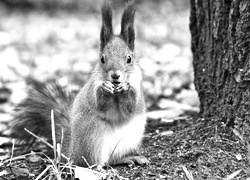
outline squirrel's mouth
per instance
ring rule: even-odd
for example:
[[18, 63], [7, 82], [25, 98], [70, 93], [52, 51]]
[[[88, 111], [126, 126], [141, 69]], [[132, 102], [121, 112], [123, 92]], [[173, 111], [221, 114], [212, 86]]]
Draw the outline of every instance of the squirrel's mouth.
[[113, 81], [112, 83], [115, 85], [117, 85], [121, 83], [120, 81]]

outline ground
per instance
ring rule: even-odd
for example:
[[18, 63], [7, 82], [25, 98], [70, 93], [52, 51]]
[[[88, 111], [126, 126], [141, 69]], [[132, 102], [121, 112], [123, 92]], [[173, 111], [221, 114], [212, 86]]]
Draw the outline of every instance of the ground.
[[[187, 179], [189, 180], [194, 179], [201, 180], [206, 179], [210, 180], [235, 179], [246, 179], [250, 176], [249, 167], [249, 149], [240, 135], [227, 127], [216, 119], [207, 119], [199, 118], [196, 113], [191, 115], [180, 117], [173, 122], [156, 120], [148, 120], [147, 133], [146, 133], [143, 141], [142, 154], [148, 158], [151, 162], [149, 165], [143, 166], [127, 166], [125, 165], [113, 167], [119, 176], [118, 180], [124, 178], [133, 179]], [[41, 163], [37, 160], [32, 168], [22, 165], [26, 164], [27, 160], [20, 160], [16, 162], [13, 160], [13, 167], [26, 167], [29, 171], [20, 170], [12, 171], [11, 175], [18, 174], [17, 178], [28, 172], [31, 174], [38, 171], [40, 174], [45, 167], [46, 163]], [[0, 170], [3, 171], [7, 169], [4, 165]], [[6, 175], [6, 179], [11, 179], [10, 174]], [[34, 177], [30, 177], [26, 179], [34, 179]], [[46, 161], [48, 166], [50, 162]], [[40, 166], [41, 169], [37, 170]]]
[[[250, 177], [249, 167], [250, 149], [241, 132], [229, 128], [218, 119], [205, 119], [199, 116], [199, 100], [193, 84], [192, 57], [190, 48], [189, 17], [189, 1], [177, 0], [137, 1], [136, 25], [136, 56], [140, 63], [144, 74], [144, 80], [143, 84], [149, 113], [145, 136], [143, 142], [142, 153], [152, 162], [146, 166], [121, 166], [115, 167], [119, 176], [134, 179], [230, 179], [235, 175], [235, 179], [246, 179]], [[8, 126], [10, 119], [10, 114], [14, 106], [23, 99], [27, 87], [26, 80], [30, 77], [34, 78], [45, 83], [55, 78], [63, 86], [70, 85], [72, 89], [77, 91], [86, 81], [93, 65], [99, 56], [99, 33], [101, 25], [100, 10], [100, 1], [96, 0], [89, 4], [83, 0], [82, 10], [60, 7], [56, 10], [51, 6], [32, 6], [32, 2], [28, 8], [20, 9], [20, 4], [14, 7], [7, 7], [0, 3], [0, 113], [0, 160], [10, 157], [12, 145], [8, 136]], [[11, 168], [6, 168], [8, 164], [0, 162], [0, 179], [33, 179], [47, 166], [52, 163], [43, 156], [32, 156], [28, 158], [19, 156], [19, 160], [12, 159]], [[114, 5], [114, 26], [115, 32], [119, 32], [120, 17], [124, 4], [118, 1]], [[20, 153], [25, 148], [16, 146], [13, 152]], [[36, 176], [25, 176], [30, 173]]]
[[151, 160], [151, 164], [146, 167], [136, 167], [131, 170], [126, 169], [125, 174], [123, 168], [121, 174], [132, 179], [189, 179], [183, 168], [187, 168], [188, 172], [192, 173], [193, 179], [210, 179], [208, 180], [222, 179], [227, 177], [239, 170], [243, 170], [233, 179], [247, 179], [249, 176], [249, 164], [247, 147], [244, 141], [242, 141], [240, 137], [235, 134], [217, 119], [204, 119], [194, 115], [192, 118], [184, 117], [180, 118], [180, 120], [174, 123], [157, 123], [153, 126], [150, 122], [148, 127], [152, 130], [158, 129], [159, 131], [146, 134], [144, 141], [144, 153]]

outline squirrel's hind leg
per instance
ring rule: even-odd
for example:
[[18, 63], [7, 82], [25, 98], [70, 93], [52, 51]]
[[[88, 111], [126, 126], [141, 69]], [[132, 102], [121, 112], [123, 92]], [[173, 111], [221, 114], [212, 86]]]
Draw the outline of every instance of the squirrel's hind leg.
[[121, 163], [129, 165], [132, 164], [132, 165], [135, 164], [142, 165], [146, 165], [150, 164], [150, 161], [144, 156], [140, 155], [136, 155], [134, 156], [127, 156], [122, 159], [121, 158]]
[[150, 162], [145, 156], [139, 155], [129, 155], [131, 156], [126, 156], [112, 164], [110, 165], [119, 165], [123, 164], [128, 165], [128, 166], [137, 164], [142, 166], [150, 164]]

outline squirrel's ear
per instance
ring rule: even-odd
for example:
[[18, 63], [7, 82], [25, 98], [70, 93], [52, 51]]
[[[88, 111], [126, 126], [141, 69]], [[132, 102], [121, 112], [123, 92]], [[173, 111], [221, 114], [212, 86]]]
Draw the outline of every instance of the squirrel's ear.
[[110, 4], [111, 3], [107, 0], [105, 0], [102, 6], [101, 13], [102, 11], [102, 25], [100, 37], [101, 45], [101, 51], [108, 42], [111, 38], [113, 34], [112, 19], [112, 12]]
[[134, 28], [134, 20], [135, 12], [136, 10], [134, 5], [134, 1], [132, 0], [131, 2], [130, 0], [126, 7], [123, 13], [121, 23], [121, 33], [120, 35], [127, 44], [131, 50], [134, 50], [135, 31]]

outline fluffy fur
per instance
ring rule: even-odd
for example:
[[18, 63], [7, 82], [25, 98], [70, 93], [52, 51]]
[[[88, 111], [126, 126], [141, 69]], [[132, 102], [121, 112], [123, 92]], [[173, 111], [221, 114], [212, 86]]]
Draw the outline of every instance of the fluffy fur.
[[[87, 165], [82, 157], [84, 157], [90, 165], [96, 164], [100, 166], [122, 162], [125, 157], [138, 151], [144, 131], [146, 120], [144, 115], [146, 108], [141, 84], [142, 78], [141, 70], [134, 56], [134, 40], [135, 36], [133, 24], [134, 20], [135, 9], [133, 4], [130, 2], [124, 11], [121, 25], [122, 27], [120, 36], [113, 35], [112, 22], [112, 14], [110, 4], [106, 1], [102, 8], [102, 26], [100, 38], [101, 43], [100, 60], [98, 60], [94, 69], [88, 81], [83, 87], [72, 102], [72, 97], [59, 86], [55, 84], [46, 86], [39, 83], [34, 83], [33, 88], [29, 93], [27, 98], [23, 102], [17, 106], [13, 123], [13, 131], [24, 140], [31, 141], [32, 139], [27, 133], [22, 136], [23, 130], [26, 127], [38, 135], [47, 137], [51, 137], [50, 118], [50, 112], [53, 108], [55, 112], [56, 130], [57, 141], [61, 140], [61, 128], [65, 128], [64, 135], [63, 153], [70, 157], [74, 164], [81, 166]], [[144, 158], [143, 162], [147, 162]]]
[[112, 11], [110, 6], [110, 2], [106, 0], [103, 5], [101, 10], [102, 14], [102, 25], [100, 37], [101, 43], [101, 51], [104, 47], [108, 42], [111, 38], [113, 34], [112, 17]]
[[[26, 128], [40, 137], [44, 137], [48, 139], [50, 143], [52, 143], [51, 134], [51, 118], [50, 114], [52, 109], [54, 110], [54, 116], [56, 129], [58, 129], [57, 134], [57, 139], [60, 143], [61, 135], [61, 129], [67, 130], [70, 129], [69, 126], [70, 119], [69, 116], [70, 106], [72, 103], [74, 98], [72, 94], [68, 91], [63, 88], [56, 82], [46, 85], [31, 79], [29, 79], [29, 83], [31, 87], [28, 92], [28, 96], [20, 103], [16, 106], [12, 114], [13, 119], [11, 122], [11, 131], [12, 135], [16, 137], [19, 142], [30, 143], [32, 144], [34, 141], [34, 137], [27, 133], [23, 128]], [[65, 141], [69, 142], [69, 131], [65, 137]]]
[[121, 25], [121, 33], [120, 35], [128, 45], [131, 50], [134, 50], [135, 31], [134, 28], [134, 20], [135, 12], [136, 10], [134, 5], [134, 1], [130, 1], [127, 5], [127, 6], [124, 11], [122, 16]]

